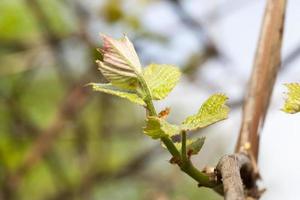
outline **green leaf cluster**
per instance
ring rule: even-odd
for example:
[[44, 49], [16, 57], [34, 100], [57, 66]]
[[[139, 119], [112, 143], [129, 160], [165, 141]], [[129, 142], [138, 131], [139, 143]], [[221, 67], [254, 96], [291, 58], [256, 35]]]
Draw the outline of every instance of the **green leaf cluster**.
[[[223, 94], [214, 94], [205, 101], [202, 105], [197, 114], [187, 117], [182, 123], [182, 124], [177, 126], [179, 131], [177, 132], [184, 131], [189, 131], [198, 129], [206, 127], [219, 121], [223, 120], [227, 118], [229, 112], [229, 108], [225, 104], [228, 98]], [[168, 123], [164, 120], [157, 117], [152, 117], [150, 118], [152, 119], [147, 121], [147, 127], [149, 122], [153, 123], [154, 119], [152, 118], [155, 118], [155, 122], [158, 123]], [[171, 133], [164, 133], [167, 135], [172, 136], [175, 134]], [[170, 124], [169, 124], [169, 126], [175, 126]]]
[[[144, 129], [144, 133], [154, 139], [158, 139], [162, 137], [171, 137], [179, 134], [183, 131], [190, 131], [206, 127], [219, 121], [226, 119], [228, 115], [229, 109], [225, 104], [228, 98], [223, 94], [214, 94], [205, 101], [202, 105], [197, 114], [188, 117], [183, 121], [181, 125], [174, 125], [169, 123], [164, 119], [157, 117], [152, 116], [147, 118], [146, 125]], [[197, 139], [187, 140], [186, 142], [187, 148], [187, 152], [190, 152], [190, 156], [198, 153], [202, 147], [204, 143], [205, 138], [199, 138]], [[182, 143], [176, 143], [175, 141], [175, 145], [180, 152]]]
[[[170, 124], [167, 119], [169, 108], [157, 115], [152, 101], [165, 99], [176, 85], [180, 79], [181, 73], [178, 68], [171, 65], [161, 64], [151, 64], [142, 69], [138, 56], [133, 45], [126, 36], [118, 40], [113, 39], [105, 35], [101, 35], [103, 42], [103, 48], [99, 50], [102, 55], [102, 59], [97, 61], [100, 70], [103, 75], [110, 83], [90, 83], [94, 90], [121, 97], [137, 104], [144, 106], [148, 111], [144, 133], [154, 139], [161, 139], [164, 145], [174, 157], [180, 157], [184, 161], [191, 156], [197, 154], [201, 149], [205, 141], [204, 137], [193, 139], [186, 139], [186, 132], [195, 130], [206, 127], [219, 121], [226, 119], [230, 110], [226, 105], [227, 97], [223, 94], [215, 94], [208, 98], [202, 105], [197, 113], [188, 117], [179, 125]], [[181, 137], [181, 142], [173, 141], [173, 137]]]
[[[197, 113], [188, 117], [179, 125], [175, 125], [168, 122], [167, 119], [170, 109], [168, 108], [157, 114], [156, 110], [153, 104], [153, 100], [161, 100], [167, 97], [176, 85], [180, 78], [181, 73], [178, 68], [171, 65], [165, 65], [151, 64], [143, 69], [133, 45], [126, 36], [118, 40], [113, 39], [105, 35], [101, 35], [103, 42], [103, 48], [99, 50], [102, 55], [102, 59], [97, 61], [99, 69], [104, 76], [110, 83], [90, 83], [94, 90], [121, 97], [146, 108], [147, 112], [146, 124], [143, 130], [145, 135], [149, 136], [153, 139], [160, 139], [164, 147], [166, 147], [172, 156], [170, 162], [179, 166], [182, 171], [186, 173], [202, 185], [209, 187], [215, 186], [216, 183], [211, 180], [207, 175], [197, 170], [190, 161], [190, 157], [199, 153], [205, 141], [204, 137], [192, 139], [187, 139], [187, 131], [191, 131], [206, 127], [212, 124], [227, 118], [229, 109], [226, 105], [227, 97], [223, 94], [215, 94], [208, 98], [202, 105]], [[180, 142], [177, 141], [176, 138], [180, 137]]]
[[290, 84], [285, 84], [288, 90], [284, 105], [282, 109], [284, 112], [292, 114], [297, 113], [300, 111], [300, 84], [298, 83], [288, 83]]

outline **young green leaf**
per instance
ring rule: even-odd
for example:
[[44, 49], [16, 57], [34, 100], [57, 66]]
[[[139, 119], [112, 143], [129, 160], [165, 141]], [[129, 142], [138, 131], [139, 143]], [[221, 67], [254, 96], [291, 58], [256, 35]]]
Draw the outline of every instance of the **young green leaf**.
[[198, 153], [202, 148], [204, 144], [205, 140], [205, 137], [201, 137], [201, 138], [194, 139], [190, 141], [187, 145], [187, 152], [189, 156], [198, 154]]
[[137, 87], [138, 77], [142, 72], [141, 66], [140, 62], [133, 45], [126, 36], [118, 40], [114, 39], [102, 34], [101, 37], [103, 40], [103, 48], [100, 50], [103, 55], [103, 61], [98, 60], [96, 61], [99, 67], [99, 69], [107, 80], [111, 82], [114, 85], [125, 88], [133, 88]]
[[300, 83], [290, 83], [285, 85], [288, 89], [287, 98], [285, 99], [285, 103], [283, 108], [282, 109], [284, 112], [294, 114], [292, 113], [296, 113], [300, 111]]
[[93, 90], [102, 92], [113, 95], [118, 96], [122, 98], [124, 98], [134, 103], [144, 106], [146, 105], [142, 98], [139, 97], [134, 91], [121, 89], [116, 87], [109, 83], [107, 84], [91, 83], [88, 85], [92, 85]]
[[228, 98], [225, 95], [221, 94], [215, 94], [205, 101], [199, 110], [198, 113], [185, 119], [182, 124], [182, 129], [187, 131], [194, 130], [205, 127], [222, 120], [226, 119], [228, 115], [229, 111], [229, 109], [225, 104]]
[[149, 64], [143, 71], [143, 76], [151, 92], [152, 98], [155, 100], [160, 100], [165, 98], [172, 90], [176, 85], [180, 78], [181, 73], [180, 72], [178, 68], [171, 65], [167, 65]]
[[151, 116], [149, 116], [146, 121], [146, 127], [144, 127], [144, 133], [154, 139], [158, 139], [162, 137], [170, 137], [179, 133], [180, 130], [178, 126], [174, 125], [173, 125], [169, 123], [163, 119], [157, 117]]
[[[188, 139], [186, 142], [186, 151], [189, 156], [198, 154], [198, 153], [201, 149], [204, 144], [205, 140], [205, 137], [201, 137], [201, 138], [192, 139]], [[180, 151], [181, 153], [181, 149], [182, 143], [180, 142], [176, 142], [175, 145], [179, 152]]]

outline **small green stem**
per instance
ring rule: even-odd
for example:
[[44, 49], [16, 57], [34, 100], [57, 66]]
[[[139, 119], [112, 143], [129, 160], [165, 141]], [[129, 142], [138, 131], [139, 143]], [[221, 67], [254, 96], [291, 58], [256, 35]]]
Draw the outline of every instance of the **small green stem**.
[[201, 186], [211, 187], [215, 186], [215, 184], [214, 182], [210, 180], [209, 176], [201, 172], [196, 168], [194, 167], [192, 163], [187, 156], [187, 149], [186, 142], [187, 140], [186, 131], [182, 131], [181, 134], [181, 144], [182, 142], [181, 149], [181, 157], [182, 161], [180, 165], [179, 165], [182, 171], [183, 171], [198, 182]]
[[203, 186], [207, 187], [212, 188], [216, 186], [216, 182], [210, 179], [210, 177], [206, 174], [201, 172], [196, 168], [195, 168], [191, 162], [192, 161], [187, 161], [181, 166], [180, 166], [182, 171], [183, 171], [191, 177], [198, 182], [199, 186]]
[[144, 100], [147, 106], [148, 112], [149, 110], [149, 115], [152, 116], [157, 116], [157, 114], [154, 106], [152, 100], [148, 100], [147, 98], [145, 99]]
[[186, 148], [186, 131], [182, 131], [181, 134], [181, 144], [182, 142], [181, 149], [181, 154], [182, 160], [183, 162], [187, 162], [188, 160]]
[[145, 80], [142, 76], [139, 76], [139, 80], [142, 87], [146, 95], [144, 99], [145, 102], [147, 106], [146, 107], [149, 112], [149, 115], [152, 116], [157, 116], [157, 113], [154, 106], [152, 99], [151, 92]]
[[[206, 174], [201, 172], [196, 168], [195, 168], [191, 162], [187, 157], [186, 146], [186, 132], [182, 130], [182, 152], [180, 153], [174, 144], [172, 140], [168, 137], [161, 137], [161, 140], [164, 144], [170, 153], [173, 157], [174, 158], [179, 160], [178, 165], [181, 169], [184, 172], [197, 181], [199, 185], [212, 188], [216, 186], [216, 185], [215, 181], [211, 181], [209, 176]], [[143, 77], [139, 77], [140, 83], [144, 91], [146, 96], [145, 96], [144, 100], [146, 104], [146, 107], [149, 112], [149, 116], [157, 116], [157, 113], [153, 103], [151, 93], [149, 88], [146, 82]]]
[[167, 148], [169, 152], [170, 152], [173, 157], [180, 159], [180, 154], [178, 150], [175, 146], [171, 139], [167, 137], [162, 137], [161, 140]]
[[[146, 106], [150, 116], [157, 116], [157, 113], [153, 103], [150, 90], [146, 82], [143, 77], [139, 77], [140, 82], [142, 87], [143, 88], [146, 95], [145, 99], [144, 100], [147, 106]], [[162, 137], [161, 140], [164, 144], [168, 150], [172, 155], [172, 156], [176, 158], [177, 156], [180, 160], [180, 153], [177, 149], [174, 144], [171, 140], [170, 138], [166, 137]]]

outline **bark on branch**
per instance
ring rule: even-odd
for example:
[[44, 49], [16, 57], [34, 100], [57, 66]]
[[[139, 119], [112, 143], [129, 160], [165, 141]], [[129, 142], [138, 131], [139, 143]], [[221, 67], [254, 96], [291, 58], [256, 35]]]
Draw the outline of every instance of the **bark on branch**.
[[218, 180], [219, 178], [223, 184], [224, 200], [244, 200], [246, 196], [250, 196], [256, 198], [260, 195], [257, 189], [256, 183], [252, 173], [253, 169], [251, 161], [247, 155], [242, 153], [237, 154], [223, 156], [220, 160], [216, 168]]
[[224, 196], [225, 200], [232, 200], [230, 199], [243, 200], [244, 198], [244, 190], [242, 181], [240, 173], [241, 164], [239, 160], [239, 157], [235, 155], [229, 155], [221, 158], [218, 165], [217, 166], [217, 170], [221, 173], [224, 191]]
[[225, 200], [243, 200], [249, 196], [255, 199], [259, 199], [260, 193], [258, 190], [256, 183], [256, 179], [258, 179], [258, 171], [256, 165], [258, 157], [259, 147], [259, 134], [263, 126], [278, 69], [281, 63], [281, 53], [282, 39], [284, 27], [284, 19], [286, 7], [286, 0], [267, 0], [267, 4], [263, 21], [259, 40], [252, 73], [250, 79], [248, 93], [246, 97], [243, 112], [242, 123], [236, 147], [236, 154], [228, 156], [224, 156], [220, 161], [217, 167], [217, 171], [223, 182], [224, 194]]
[[236, 152], [246, 152], [251, 154], [256, 162], [257, 162], [259, 147], [259, 133], [262, 128], [267, 111], [278, 69], [281, 63], [281, 51], [285, 12], [286, 6], [286, 0], [268, 0], [261, 30], [260, 37], [254, 62], [253, 70], [250, 78], [249, 87], [243, 110], [242, 126], [241, 127], [238, 141], [236, 147]]

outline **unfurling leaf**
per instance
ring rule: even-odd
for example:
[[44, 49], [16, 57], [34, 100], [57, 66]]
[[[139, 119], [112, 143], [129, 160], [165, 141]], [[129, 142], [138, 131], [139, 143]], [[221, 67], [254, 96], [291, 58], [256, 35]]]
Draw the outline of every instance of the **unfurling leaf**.
[[[198, 154], [198, 153], [201, 149], [205, 141], [205, 137], [200, 137], [202, 138], [192, 139], [188, 139], [186, 142], [186, 151], [189, 156]], [[181, 153], [182, 144], [181, 142], [176, 142], [175, 145], [179, 152], [180, 151]]]
[[124, 98], [134, 103], [145, 106], [145, 103], [142, 98], [139, 97], [134, 91], [122, 89], [116, 87], [109, 83], [107, 84], [91, 83], [88, 85], [92, 85], [93, 90], [102, 92], [113, 95], [118, 96], [122, 98]]
[[107, 80], [111, 82], [113, 85], [124, 88], [136, 88], [138, 81], [138, 77], [142, 72], [141, 65], [138, 57], [136, 53], [133, 45], [126, 36], [118, 40], [116, 40], [105, 35], [101, 35], [103, 42], [103, 48], [100, 50], [103, 55], [103, 61], [98, 60], [96, 61], [99, 66], [99, 69]]
[[152, 98], [155, 100], [160, 100], [165, 98], [172, 90], [176, 85], [180, 78], [181, 73], [180, 72], [178, 68], [171, 65], [165, 65], [151, 64], [146, 67], [143, 71], [143, 76], [151, 92]]
[[205, 127], [217, 122], [223, 120], [227, 118], [229, 112], [229, 108], [225, 104], [228, 98], [225, 95], [221, 94], [215, 94], [205, 101], [199, 110], [198, 113], [192, 116], [186, 118], [182, 124], [182, 129], [187, 131]]
[[285, 99], [285, 103], [283, 108], [282, 109], [284, 112], [293, 114], [294, 113], [300, 112], [300, 83], [292, 83], [288, 84], [285, 84], [285, 85], [288, 89], [287, 98]]
[[179, 133], [180, 130], [178, 126], [174, 125], [173, 125], [169, 123], [163, 119], [157, 117], [151, 116], [149, 116], [146, 121], [146, 127], [144, 127], [144, 133], [154, 139], [158, 139], [162, 137], [170, 137]]
[[202, 138], [199, 138], [191, 140], [192, 141], [188, 143], [187, 146], [187, 152], [189, 156], [198, 154], [198, 153], [202, 148], [204, 144], [205, 140], [205, 137], [200, 137]]

